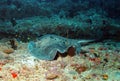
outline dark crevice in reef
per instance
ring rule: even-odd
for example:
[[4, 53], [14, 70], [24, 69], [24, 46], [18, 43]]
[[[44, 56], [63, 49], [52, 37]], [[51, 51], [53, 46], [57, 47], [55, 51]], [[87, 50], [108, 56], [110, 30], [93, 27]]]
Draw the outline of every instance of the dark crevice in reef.
[[0, 39], [4, 38], [8, 38], [10, 39], [15, 38], [21, 40], [19, 41], [27, 42], [32, 40], [36, 40], [35, 39], [40, 37], [46, 34], [53, 34], [61, 36], [72, 39], [93, 39], [98, 40], [100, 41], [109, 39], [113, 40], [120, 41], [120, 35], [119, 37], [120, 28], [118, 27], [117, 27], [110, 25], [106, 25], [102, 27], [96, 27], [96, 29], [94, 28], [95, 29], [91, 29], [91, 27], [82, 28], [78, 27], [74, 28], [76, 27], [67, 27], [63, 25], [64, 26], [59, 26], [51, 28], [50, 29], [48, 25], [48, 27], [43, 27], [36, 30], [32, 29], [32, 28], [30, 29], [35, 31], [31, 31], [28, 29], [29, 30], [15, 32], [16, 27], [14, 30], [10, 29], [9, 31], [0, 31]]
[[[104, 26], [101, 30], [102, 33], [100, 37], [99, 33], [98, 35], [96, 31], [92, 37], [92, 34], [88, 34], [86, 32], [88, 31], [84, 32], [80, 32], [82, 31], [77, 29], [76, 31], [72, 31], [71, 29], [66, 32], [60, 31], [59, 32], [59, 33], [55, 31], [53, 32], [46, 32], [42, 34], [38, 35], [34, 34], [36, 33], [27, 32], [29, 31], [24, 32], [20, 33], [22, 32], [17, 33], [11, 32], [12, 33], [0, 32], [0, 39], [5, 38], [9, 38], [10, 39], [15, 38], [21, 40], [19, 41], [27, 42], [32, 40], [36, 40], [35, 39], [40, 37], [46, 34], [53, 34], [61, 36], [68, 38], [75, 39], [97, 39], [95, 40], [100, 41], [109, 39], [113, 40], [120, 41], [120, 37], [119, 34], [120, 30], [118, 29], [112, 29], [111, 27], [111, 30], [109, 26], [109, 28], [105, 27]], [[92, 31], [90, 32], [92, 33]]]

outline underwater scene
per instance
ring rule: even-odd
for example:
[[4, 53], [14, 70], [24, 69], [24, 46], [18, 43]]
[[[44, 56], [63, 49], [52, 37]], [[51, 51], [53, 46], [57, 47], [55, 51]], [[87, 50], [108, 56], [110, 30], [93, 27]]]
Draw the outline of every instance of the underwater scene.
[[120, 0], [0, 0], [0, 81], [120, 81]]

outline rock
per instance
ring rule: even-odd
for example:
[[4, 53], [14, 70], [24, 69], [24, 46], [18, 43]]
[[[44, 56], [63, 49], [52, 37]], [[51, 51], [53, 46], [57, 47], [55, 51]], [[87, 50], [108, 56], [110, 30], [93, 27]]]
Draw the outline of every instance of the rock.
[[102, 77], [103, 80], [108, 80], [108, 75], [107, 74], [103, 74]]
[[46, 79], [50, 80], [54, 79], [58, 77], [58, 75], [54, 73], [50, 73], [46, 74]]
[[9, 54], [13, 53], [14, 51], [14, 50], [10, 48], [8, 49], [3, 50], [4, 53]]

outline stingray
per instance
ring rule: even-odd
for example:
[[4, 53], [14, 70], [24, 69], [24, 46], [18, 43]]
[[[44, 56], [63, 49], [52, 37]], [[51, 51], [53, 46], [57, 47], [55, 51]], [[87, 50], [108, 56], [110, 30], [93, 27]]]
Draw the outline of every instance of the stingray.
[[91, 41], [93, 40], [80, 40], [70, 39], [63, 37], [55, 35], [47, 34], [49, 35], [45, 35], [39, 38], [37, 42], [32, 41], [28, 43], [28, 49], [31, 55], [32, 55], [42, 60], [54, 60], [55, 56], [56, 56], [57, 52], [64, 53], [70, 48], [68, 47], [72, 47], [71, 46], [75, 48], [75, 53], [78, 54], [80, 53], [81, 49], [81, 44], [86, 43]]

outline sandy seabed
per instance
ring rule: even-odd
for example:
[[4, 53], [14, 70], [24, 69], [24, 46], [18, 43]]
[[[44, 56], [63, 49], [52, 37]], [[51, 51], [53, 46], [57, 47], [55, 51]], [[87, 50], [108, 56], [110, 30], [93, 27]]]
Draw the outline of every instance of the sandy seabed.
[[47, 61], [38, 59], [30, 54], [27, 49], [27, 45], [28, 43], [17, 42], [17, 50], [12, 49], [8, 39], [3, 39], [1, 40], [0, 41], [0, 81], [119, 81], [120, 77], [120, 42], [117, 42], [108, 40], [103, 42], [95, 43], [85, 46], [84, 46], [81, 48], [82, 50], [80, 54], [78, 55], [72, 56], [74, 57], [68, 56], [64, 57], [60, 57], [56, 60], [51, 61]]

